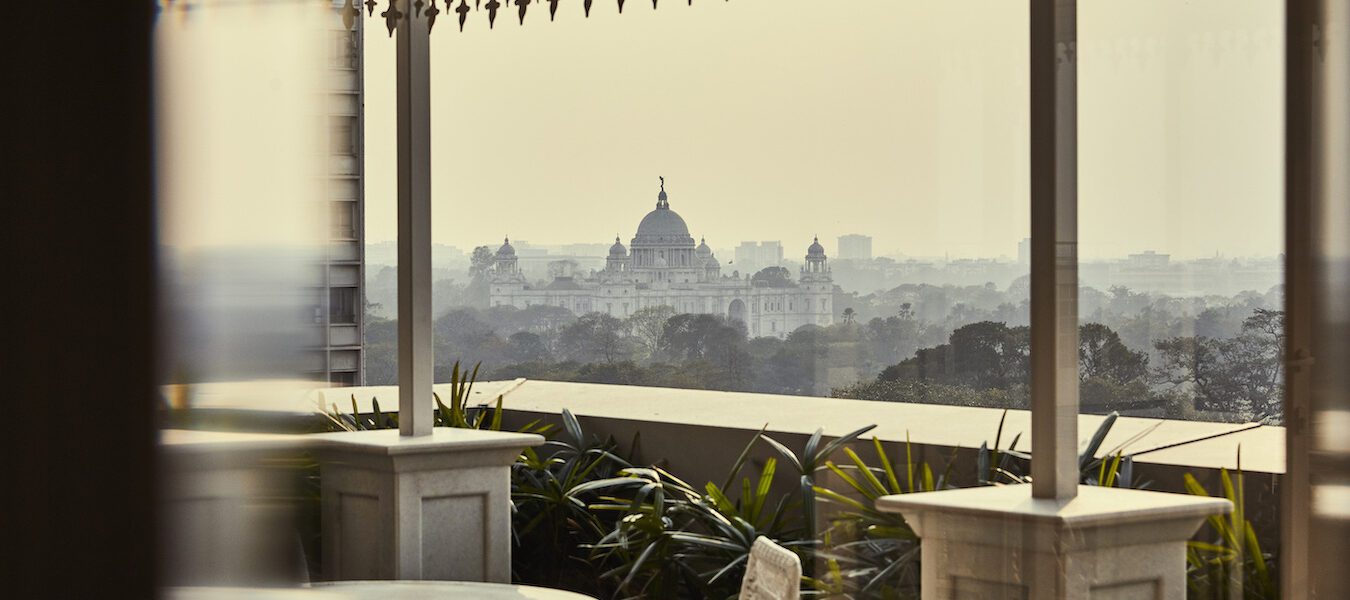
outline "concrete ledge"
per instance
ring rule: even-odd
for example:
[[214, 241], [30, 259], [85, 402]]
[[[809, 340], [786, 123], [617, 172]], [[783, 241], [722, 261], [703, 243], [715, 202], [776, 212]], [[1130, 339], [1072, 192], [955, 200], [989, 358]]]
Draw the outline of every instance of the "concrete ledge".
[[[471, 406], [493, 403], [500, 394], [508, 411], [556, 416], [564, 407], [581, 416], [649, 423], [725, 428], [753, 432], [766, 425], [775, 433], [809, 435], [822, 426], [828, 436], [837, 436], [867, 424], [879, 424], [873, 433], [884, 442], [953, 448], [974, 448], [993, 439], [1004, 410], [1000, 409], [778, 395], [517, 379], [477, 382], [469, 400]], [[1124, 449], [1137, 454], [1136, 463], [1203, 469], [1236, 468], [1239, 445], [1243, 450], [1243, 471], [1250, 473], [1283, 474], [1285, 466], [1283, 427], [1128, 417], [1120, 417], [1102, 446], [1102, 454], [1135, 436], [1144, 434]], [[196, 411], [258, 421], [314, 418], [320, 407], [349, 412], [353, 395], [361, 413], [373, 412], [371, 398], [378, 398], [383, 410], [395, 413], [398, 399], [397, 386], [320, 388], [311, 383], [287, 382], [201, 385], [186, 402]], [[1030, 412], [1009, 409], [1004, 428], [1004, 445], [1020, 432], [1019, 449], [1030, 448]], [[1079, 434], [1090, 435], [1105, 418], [1099, 415], [1079, 415]], [[1152, 451], [1176, 443], [1218, 435], [1204, 441]], [[447, 383], [433, 388], [444, 397], [450, 392]]]

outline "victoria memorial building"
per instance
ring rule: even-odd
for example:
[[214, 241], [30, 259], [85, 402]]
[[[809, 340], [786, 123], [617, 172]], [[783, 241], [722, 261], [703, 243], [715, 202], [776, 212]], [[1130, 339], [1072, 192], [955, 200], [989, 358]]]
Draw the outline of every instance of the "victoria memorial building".
[[655, 208], [642, 219], [627, 249], [617, 237], [609, 251], [605, 268], [582, 276], [558, 276], [542, 287], [529, 283], [519, 269], [516, 254], [508, 239], [496, 252], [490, 286], [490, 305], [525, 307], [543, 304], [567, 308], [578, 315], [597, 311], [622, 319], [646, 307], [669, 306], [679, 313], [713, 314], [744, 322], [751, 337], [768, 336], [781, 338], [804, 324], [828, 325], [833, 322], [831, 277], [824, 249], [817, 240], [809, 246], [798, 281], [771, 285], [752, 283], [750, 274], [722, 275], [720, 263], [706, 243], [696, 245], [683, 218], [671, 209], [663, 184]]

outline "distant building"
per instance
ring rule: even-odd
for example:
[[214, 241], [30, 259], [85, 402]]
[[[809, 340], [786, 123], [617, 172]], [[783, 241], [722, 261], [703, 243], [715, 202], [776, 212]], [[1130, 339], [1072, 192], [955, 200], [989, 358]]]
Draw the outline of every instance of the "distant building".
[[[365, 286], [363, 152], [362, 19], [356, 19], [352, 29], [345, 28], [334, 10], [327, 33], [332, 43], [329, 47], [325, 113], [328, 127], [327, 168], [324, 179], [327, 208], [329, 249], [323, 261], [313, 322], [320, 331], [313, 376], [335, 386], [363, 385], [364, 354], [363, 351]], [[334, 1], [333, 7], [341, 11], [343, 4]]]
[[1170, 262], [1170, 254], [1159, 254], [1154, 251], [1146, 251], [1141, 253], [1128, 255], [1126, 263], [1127, 267], [1133, 269], [1164, 269], [1168, 267]]
[[[696, 246], [684, 219], [671, 209], [663, 186], [654, 209], [641, 220], [628, 248], [617, 237], [608, 252], [604, 268], [587, 273], [557, 274], [543, 287], [532, 286], [521, 271], [519, 257], [508, 237], [496, 253], [488, 299], [491, 305], [524, 308], [535, 305], [560, 306], [579, 315], [596, 311], [623, 319], [646, 307], [669, 306], [679, 313], [713, 314], [744, 322], [750, 335], [781, 337], [804, 325], [830, 325], [833, 321], [832, 296], [833, 284], [824, 249], [816, 239], [809, 247], [797, 281], [779, 282], [773, 285], [752, 284], [751, 273], [722, 275], [721, 264], [705, 241]], [[767, 247], [774, 266], [781, 261], [781, 244], [771, 242], [757, 245], [762, 250]]]
[[750, 274], [765, 268], [782, 266], [784, 255], [782, 244], [778, 241], [765, 241], [761, 242], [743, 241], [735, 250], [735, 264], [741, 272]]
[[837, 258], [841, 260], [848, 260], [869, 261], [873, 258], [872, 237], [858, 234], [850, 234], [837, 237], [838, 249], [838, 253]]
[[1029, 265], [1031, 257], [1031, 240], [1029, 237], [1023, 239], [1018, 245], [1018, 263], [1022, 265]]

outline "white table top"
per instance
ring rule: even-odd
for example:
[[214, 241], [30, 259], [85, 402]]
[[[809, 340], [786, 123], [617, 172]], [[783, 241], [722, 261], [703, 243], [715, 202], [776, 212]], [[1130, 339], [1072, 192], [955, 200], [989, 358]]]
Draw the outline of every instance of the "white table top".
[[311, 589], [339, 594], [351, 600], [423, 600], [460, 598], [480, 600], [596, 600], [592, 597], [563, 590], [517, 585], [471, 582], [427, 581], [355, 581], [315, 583]]

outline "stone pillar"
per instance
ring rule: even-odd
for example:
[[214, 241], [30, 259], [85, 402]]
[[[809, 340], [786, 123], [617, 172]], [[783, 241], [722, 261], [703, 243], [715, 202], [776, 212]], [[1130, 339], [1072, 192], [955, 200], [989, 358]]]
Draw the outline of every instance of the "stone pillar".
[[1206, 517], [1231, 511], [1228, 500], [1137, 490], [1080, 486], [1076, 497], [1066, 500], [1033, 498], [1030, 485], [1013, 485], [887, 496], [876, 501], [880, 511], [901, 513], [921, 539], [921, 582], [923, 600], [991, 599], [1064, 599], [1096, 598], [1152, 600], [1185, 600], [1186, 541], [1195, 533]]
[[430, 436], [402, 437], [396, 429], [311, 435], [321, 465], [324, 578], [330, 580], [387, 579], [509, 582], [511, 531], [509, 467], [523, 449], [545, 442], [539, 435], [436, 427]]
[[286, 464], [296, 464], [301, 457], [303, 436], [178, 430], [161, 431], [159, 445], [164, 483], [162, 490], [162, 512], [165, 525], [161, 580], [165, 585], [238, 585], [293, 584], [308, 580], [296, 524], [298, 469], [285, 468]]

